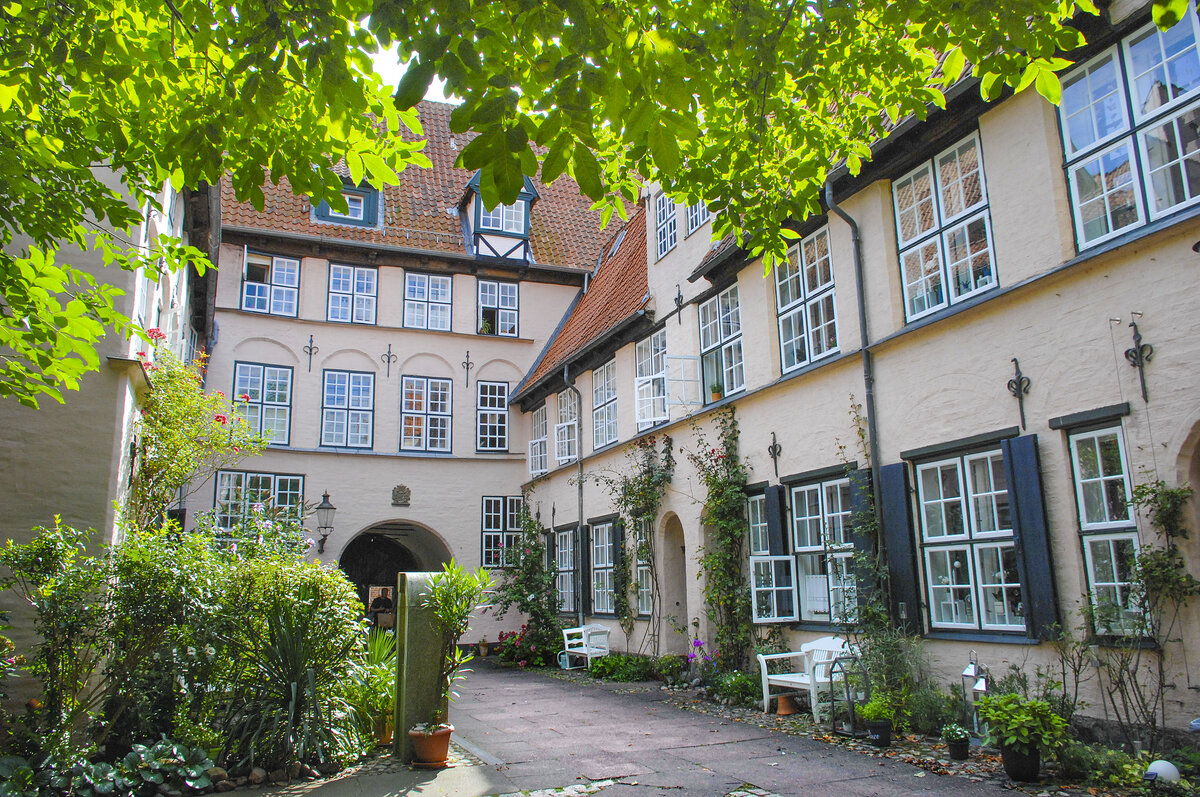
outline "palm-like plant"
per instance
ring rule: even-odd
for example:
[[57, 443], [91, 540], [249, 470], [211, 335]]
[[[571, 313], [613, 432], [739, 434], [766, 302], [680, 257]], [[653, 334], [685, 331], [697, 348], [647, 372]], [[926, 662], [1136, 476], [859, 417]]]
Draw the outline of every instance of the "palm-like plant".
[[468, 630], [471, 616], [480, 604], [482, 596], [492, 585], [492, 575], [482, 567], [475, 571], [469, 571], [452, 560], [444, 565], [442, 571], [433, 575], [423, 606], [432, 611], [435, 626], [441, 637], [439, 659], [442, 664], [438, 682], [439, 695], [434, 705], [427, 730], [431, 732], [445, 724], [449, 701], [458, 695], [453, 690], [454, 683], [463, 677], [462, 667], [474, 657], [457, 646], [459, 641]]

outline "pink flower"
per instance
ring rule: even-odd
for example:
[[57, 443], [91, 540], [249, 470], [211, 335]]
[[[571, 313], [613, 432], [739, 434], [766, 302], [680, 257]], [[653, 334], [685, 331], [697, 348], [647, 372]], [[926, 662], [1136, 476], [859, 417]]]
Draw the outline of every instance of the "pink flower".
[[144, 351], [139, 351], [138, 353], [137, 351], [137, 356], [144, 359], [148, 357], [148, 353]]
[[250, 401], [250, 398], [248, 394], [240, 394], [239, 399], [243, 401], [248, 402]]
[[226, 415], [218, 413], [214, 415], [214, 420], [219, 423], [223, 425], [227, 423], [228, 419]]
[[225, 394], [221, 391], [216, 391], [216, 396], [220, 397], [221, 398], [225, 398]]
[[166, 336], [160, 328], [155, 327], [147, 330], [148, 337], [153, 341], [165, 340]]
[[519, 667], [524, 667], [528, 664], [526, 660], [522, 660], [518, 662]]

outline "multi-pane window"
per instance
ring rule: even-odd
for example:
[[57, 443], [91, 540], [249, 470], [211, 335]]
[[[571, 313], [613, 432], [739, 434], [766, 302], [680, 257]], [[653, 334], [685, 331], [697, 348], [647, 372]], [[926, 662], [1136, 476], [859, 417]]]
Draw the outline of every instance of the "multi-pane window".
[[451, 398], [452, 384], [450, 379], [415, 376], [404, 376], [402, 380], [401, 395], [401, 450], [416, 451], [447, 452], [451, 451]]
[[214, 506], [217, 526], [223, 529], [233, 529], [242, 523], [251, 509], [259, 505], [286, 508], [298, 521], [302, 510], [304, 477], [299, 475], [282, 475], [267, 473], [254, 473], [239, 471], [218, 471]]
[[796, 620], [796, 559], [790, 554], [772, 555], [769, 543], [765, 496], [760, 494], [748, 498], [747, 508], [749, 527], [750, 567], [752, 587], [753, 615], [755, 622], [774, 622]]
[[535, 476], [548, 472], [547, 431], [547, 413], [545, 403], [531, 413], [531, 438], [529, 446], [529, 467], [531, 475]]
[[1174, 27], [1164, 33], [1151, 23], [1064, 77], [1059, 111], [1078, 242], [1081, 248], [1102, 242], [1150, 220], [1155, 220], [1194, 203], [1200, 194], [1200, 57], [1196, 52], [1200, 22], [1193, 6]]
[[564, 612], [571, 612], [575, 610], [576, 575], [577, 571], [575, 552], [575, 544], [576, 528], [556, 531], [555, 539], [556, 583], [559, 605], [559, 611]]
[[357, 448], [372, 448], [374, 375], [370, 373], [326, 370], [324, 374], [321, 445], [326, 446], [335, 446]]
[[376, 269], [331, 264], [329, 280], [328, 321], [374, 324], [376, 319], [377, 273]]
[[579, 408], [576, 393], [572, 390], [564, 390], [557, 394], [557, 423], [555, 427], [555, 456], [558, 464], [563, 464], [578, 459], [578, 444], [579, 440], [578, 425]]
[[405, 282], [404, 326], [410, 328], [449, 331], [451, 327], [451, 277], [416, 273], [406, 273]]
[[667, 400], [666, 332], [663, 328], [635, 345], [636, 372], [635, 383], [635, 399], [637, 424], [639, 431], [669, 420]]
[[479, 321], [479, 334], [516, 337], [518, 333], [518, 285], [514, 283], [478, 280]]
[[521, 514], [524, 500], [519, 496], [483, 496], [482, 501], [482, 559], [484, 567], [502, 567], [511, 563], [506, 560], [506, 551], [515, 550], [518, 544], [521, 531]]
[[592, 609], [596, 614], [614, 612], [614, 569], [615, 555], [613, 538], [614, 534], [614, 525], [611, 521], [592, 525], [592, 559], [591, 563]]
[[343, 213], [330, 208], [328, 212], [330, 217], [361, 221], [364, 219], [365, 203], [363, 195], [355, 193], [343, 192], [342, 196], [347, 204], [347, 211]]
[[811, 361], [815, 361], [836, 351], [838, 346], [834, 287], [827, 227], [807, 237], [791, 249], [787, 262], [775, 268], [778, 323], [779, 327], [782, 369], [785, 373]]
[[687, 231], [689, 235], [698, 229], [706, 223], [710, 217], [710, 213], [705, 203], [701, 201], [687, 207]]
[[612, 360], [599, 368], [592, 371], [593, 412], [593, 448], [598, 449], [617, 440], [617, 418], [616, 361]]
[[314, 215], [317, 220], [357, 226], [374, 227], [378, 221], [379, 194], [375, 190], [364, 187], [360, 189], [350, 189], [343, 191], [341, 195], [347, 206], [345, 213], [334, 209], [329, 203], [322, 201], [314, 209]]
[[906, 314], [910, 321], [994, 287], [998, 284], [995, 271], [986, 189], [978, 135], [972, 136], [956, 144], [895, 182], [893, 191]]
[[487, 382], [479, 381], [477, 385], [477, 449], [481, 451], [508, 451], [508, 394], [509, 386], [507, 382]]
[[512, 205], [499, 204], [491, 210], [481, 207], [480, 224], [480, 230], [495, 230], [512, 233], [525, 234], [525, 201], [519, 200]]
[[1024, 630], [1025, 611], [1013, 540], [1012, 519], [1005, 463], [1001, 451], [986, 451], [919, 465], [917, 475], [925, 579], [928, 596], [931, 627], [996, 630]]
[[705, 385], [711, 392], [724, 394], [737, 392], [744, 388], [743, 352], [738, 288], [736, 284], [700, 305], [699, 311], [702, 377]]
[[677, 236], [676, 205], [674, 201], [665, 194], [659, 194], [656, 200], [656, 225], [657, 257], [660, 259], [676, 246]]
[[265, 365], [235, 362], [233, 393], [236, 409], [255, 433], [259, 434], [270, 444], [289, 445], [290, 411], [293, 370], [289, 367]]
[[1084, 553], [1096, 630], [1103, 633], [1129, 633], [1136, 628], [1137, 609], [1133, 595], [1133, 573], [1138, 545], [1138, 537], [1130, 505], [1131, 486], [1123, 437], [1119, 426], [1073, 434], [1070, 443], [1080, 527], [1084, 534]]
[[242, 296], [242, 309], [257, 312], [296, 317], [298, 310], [298, 290], [300, 261], [294, 258], [278, 257], [251, 252], [246, 252]]
[[639, 615], [648, 615], [652, 612], [653, 596], [652, 559], [653, 554], [652, 537], [653, 519], [643, 518], [636, 524], [634, 553], [636, 570], [635, 575], [637, 594], [637, 610]]
[[849, 537], [850, 519], [850, 484], [848, 478], [793, 487], [791, 491], [792, 511], [792, 544], [797, 557], [797, 580], [800, 608], [800, 619], [833, 622], [844, 622], [853, 619], [857, 603], [855, 582], [852, 565], [853, 547]]

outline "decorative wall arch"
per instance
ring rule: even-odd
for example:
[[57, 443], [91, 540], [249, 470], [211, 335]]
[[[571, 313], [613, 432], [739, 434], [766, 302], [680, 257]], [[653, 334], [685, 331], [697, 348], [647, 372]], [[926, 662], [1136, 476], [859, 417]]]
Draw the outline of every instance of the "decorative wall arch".
[[263, 336], [257, 336], [244, 338], [237, 342], [233, 348], [234, 358], [240, 360], [249, 360], [296, 366], [300, 364], [300, 360], [292, 349], [275, 339]]
[[320, 359], [319, 366], [324, 369], [350, 370], [372, 372], [378, 371], [381, 363], [361, 350], [356, 349], [343, 348], [334, 351]]
[[481, 363], [475, 371], [474, 378], [485, 381], [505, 381], [514, 383], [523, 377], [524, 373], [513, 361], [500, 358], [494, 358]]
[[448, 360], [441, 356], [430, 352], [416, 352], [401, 360], [399, 364], [399, 373], [404, 374], [453, 378], [457, 375], [454, 368]]

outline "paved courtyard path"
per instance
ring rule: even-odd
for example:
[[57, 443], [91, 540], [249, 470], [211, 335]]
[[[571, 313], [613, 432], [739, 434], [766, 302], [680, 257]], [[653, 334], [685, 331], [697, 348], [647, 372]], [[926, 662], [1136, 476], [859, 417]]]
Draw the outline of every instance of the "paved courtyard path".
[[767, 797], [771, 795], [907, 795], [950, 794], [969, 797], [1010, 793], [996, 784], [933, 774], [908, 764], [862, 755], [825, 743], [681, 709], [668, 701], [668, 694], [655, 686], [582, 683], [530, 671], [495, 667], [485, 660], [459, 685], [460, 698], [452, 704], [451, 717], [460, 754], [457, 766], [438, 772], [413, 772], [394, 764], [381, 772], [368, 769], [331, 781], [279, 790], [280, 797], [390, 797], [394, 795], [459, 795], [463, 797], [531, 793], [641, 797], [691, 795], [702, 797]]

